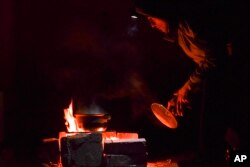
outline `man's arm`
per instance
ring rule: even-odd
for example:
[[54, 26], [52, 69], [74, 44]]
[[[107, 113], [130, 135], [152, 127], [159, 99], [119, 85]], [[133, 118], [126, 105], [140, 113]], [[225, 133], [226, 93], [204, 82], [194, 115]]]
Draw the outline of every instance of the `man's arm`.
[[179, 24], [178, 33], [178, 42], [183, 51], [185, 52], [187, 56], [191, 58], [197, 65], [196, 69], [194, 71], [190, 76], [189, 78], [184, 84], [174, 95], [175, 97], [171, 100], [169, 101], [168, 105], [168, 109], [173, 109], [175, 114], [181, 116], [183, 116], [183, 112], [184, 108], [185, 107], [189, 106], [190, 100], [189, 98], [191, 93], [194, 93], [201, 87], [202, 83], [210, 71], [212, 71], [216, 66], [216, 59], [208, 45], [207, 41], [199, 39], [195, 33], [191, 28], [186, 22], [182, 22]]

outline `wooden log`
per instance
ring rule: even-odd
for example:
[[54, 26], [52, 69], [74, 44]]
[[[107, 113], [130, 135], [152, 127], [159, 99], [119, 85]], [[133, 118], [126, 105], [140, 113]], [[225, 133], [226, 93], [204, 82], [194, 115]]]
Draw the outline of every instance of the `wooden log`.
[[61, 162], [63, 167], [97, 167], [101, 166], [103, 154], [102, 138], [102, 134], [98, 132], [94, 132], [92, 133], [80, 133], [72, 136], [62, 137], [61, 140]]

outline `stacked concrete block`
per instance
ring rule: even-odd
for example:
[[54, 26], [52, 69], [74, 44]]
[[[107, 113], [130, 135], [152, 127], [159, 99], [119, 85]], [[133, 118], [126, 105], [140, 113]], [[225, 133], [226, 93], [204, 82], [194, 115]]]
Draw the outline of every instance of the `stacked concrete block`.
[[146, 167], [147, 165], [147, 156], [146, 145], [146, 141], [143, 137], [138, 139], [126, 139], [110, 140], [106, 140], [104, 143], [104, 162], [105, 166], [110, 167], [138, 167]]
[[95, 132], [91, 133], [80, 133], [70, 136], [63, 137], [60, 139], [61, 151], [61, 163], [63, 167], [98, 167], [102, 166], [103, 149], [102, 140], [102, 134], [98, 132]]

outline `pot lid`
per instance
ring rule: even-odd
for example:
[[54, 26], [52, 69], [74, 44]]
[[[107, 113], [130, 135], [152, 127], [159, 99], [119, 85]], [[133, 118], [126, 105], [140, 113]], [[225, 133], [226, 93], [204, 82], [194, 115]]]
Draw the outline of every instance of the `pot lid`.
[[152, 103], [151, 105], [151, 109], [154, 114], [159, 121], [166, 126], [173, 129], [177, 128], [178, 124], [177, 121], [172, 113], [168, 110], [161, 104], [157, 103]]

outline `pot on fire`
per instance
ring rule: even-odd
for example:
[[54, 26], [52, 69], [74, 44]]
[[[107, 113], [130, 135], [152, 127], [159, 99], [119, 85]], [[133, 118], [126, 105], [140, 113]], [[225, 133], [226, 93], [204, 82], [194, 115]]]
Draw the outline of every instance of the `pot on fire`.
[[93, 114], [84, 114], [80, 113], [82, 114], [75, 114], [75, 117], [77, 121], [78, 127], [84, 129], [85, 132], [102, 131], [106, 131], [108, 123], [108, 122], [111, 118], [112, 117], [108, 114], [103, 113]]

